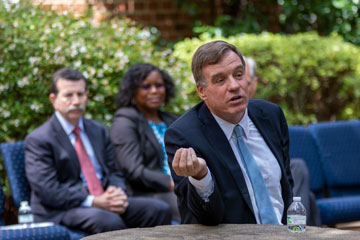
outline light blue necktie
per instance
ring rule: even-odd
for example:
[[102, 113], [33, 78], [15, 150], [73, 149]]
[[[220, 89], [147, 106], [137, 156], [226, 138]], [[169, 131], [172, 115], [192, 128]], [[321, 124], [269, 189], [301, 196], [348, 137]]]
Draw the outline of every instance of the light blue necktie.
[[238, 150], [246, 170], [248, 176], [251, 182], [255, 196], [257, 206], [259, 211], [261, 224], [273, 224], [278, 225], [279, 223], [276, 216], [271, 200], [263, 178], [259, 169], [245, 141], [243, 135], [243, 128], [238, 124], [235, 128], [235, 132], [237, 139], [238, 146]]

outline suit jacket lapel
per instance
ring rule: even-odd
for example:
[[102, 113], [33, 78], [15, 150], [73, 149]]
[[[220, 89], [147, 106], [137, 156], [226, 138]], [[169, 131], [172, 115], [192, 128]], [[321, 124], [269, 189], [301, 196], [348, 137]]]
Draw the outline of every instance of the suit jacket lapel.
[[90, 124], [89, 120], [83, 118], [83, 121], [85, 130], [90, 142], [95, 154], [97, 160], [100, 165], [103, 172], [103, 177], [105, 172], [107, 168], [105, 167], [103, 159], [102, 150], [104, 143], [100, 140], [102, 140], [101, 135], [100, 131], [99, 133], [99, 128], [93, 127]]
[[60, 123], [54, 114], [51, 118], [50, 120], [54, 130], [54, 138], [65, 150], [69, 155], [69, 159], [75, 159], [69, 163], [73, 165], [73, 168], [69, 169], [69, 171], [74, 170], [75, 170], [76, 174], [76, 175], [80, 176], [80, 171], [81, 171], [76, 152], [68, 137], [65, 132]]
[[[162, 160], [163, 158], [163, 151], [161, 146], [154, 133], [152, 129], [148, 123], [147, 119], [140, 113], [141, 115], [140, 125], [143, 127], [143, 131], [140, 131], [140, 134], [144, 133], [146, 137], [150, 142], [155, 149], [158, 156], [158, 159]], [[162, 161], [161, 164], [162, 166]]]
[[217, 158], [219, 162], [229, 169], [241, 193], [250, 209], [253, 211], [251, 201], [245, 180], [240, 167], [229, 143], [227, 138], [207, 107], [204, 102], [199, 111], [199, 118], [203, 123], [203, 131], [209, 143], [209, 147], [211, 148], [213, 153]]

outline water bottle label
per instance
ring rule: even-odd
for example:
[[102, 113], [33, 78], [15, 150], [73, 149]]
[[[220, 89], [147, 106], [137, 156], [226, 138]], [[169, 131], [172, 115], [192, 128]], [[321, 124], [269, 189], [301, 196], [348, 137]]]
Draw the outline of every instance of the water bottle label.
[[19, 215], [19, 219], [18, 220], [19, 224], [28, 223], [33, 223], [33, 215], [31, 214], [26, 214], [24, 215]]
[[306, 216], [300, 215], [288, 215], [287, 218], [287, 224], [300, 224], [305, 225], [306, 223]]

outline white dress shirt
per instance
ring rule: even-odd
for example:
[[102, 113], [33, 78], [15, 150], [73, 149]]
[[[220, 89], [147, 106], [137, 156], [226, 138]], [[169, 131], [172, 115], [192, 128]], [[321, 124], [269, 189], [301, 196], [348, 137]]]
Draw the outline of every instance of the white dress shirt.
[[[86, 151], [95, 169], [96, 173], [96, 175], [101, 182], [102, 176], [102, 171], [101, 166], [98, 161], [96, 157], [95, 153], [88, 137], [85, 131], [82, 118], [80, 118], [78, 125], [81, 131], [80, 130], [80, 135], [81, 141], [82, 141]], [[75, 148], [76, 135], [73, 132], [73, 131], [75, 127], [71, 124], [57, 111], [56, 110], [55, 114], [61, 125], [69, 139], [71, 143], [74, 147]], [[91, 207], [94, 199], [94, 195], [88, 195], [87, 197], [81, 205], [85, 207]], [[84, 176], [82, 172], [81, 170], [80, 175], [84, 186], [87, 187], [87, 184]]]
[[[273, 205], [275, 213], [280, 225], [284, 208], [284, 202], [281, 193], [282, 191], [280, 181], [282, 176], [280, 167], [277, 160], [264, 140], [256, 127], [249, 117], [246, 109], [244, 116], [238, 124], [243, 128], [244, 132], [245, 140], [256, 162], [263, 177], [270, 196], [270, 199]], [[259, 211], [257, 207], [254, 193], [251, 182], [248, 176], [238, 151], [236, 135], [235, 134], [234, 129], [236, 125], [228, 122], [220, 118], [213, 114], [215, 119], [223, 131], [229, 142], [236, 158], [243, 173], [251, 201], [257, 223], [260, 223]], [[189, 177], [189, 180], [195, 188], [204, 201], [208, 201], [208, 198], [214, 190], [214, 183], [209, 170], [208, 170], [208, 174], [203, 179], [199, 180]]]

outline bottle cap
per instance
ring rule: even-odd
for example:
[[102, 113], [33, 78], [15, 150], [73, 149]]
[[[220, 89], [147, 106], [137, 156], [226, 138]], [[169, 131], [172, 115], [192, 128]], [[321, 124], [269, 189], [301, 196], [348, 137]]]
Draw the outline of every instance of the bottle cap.
[[293, 201], [297, 202], [301, 202], [301, 197], [293, 197]]

